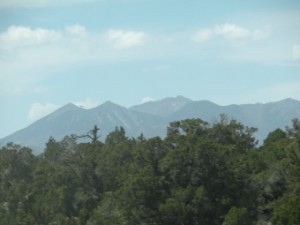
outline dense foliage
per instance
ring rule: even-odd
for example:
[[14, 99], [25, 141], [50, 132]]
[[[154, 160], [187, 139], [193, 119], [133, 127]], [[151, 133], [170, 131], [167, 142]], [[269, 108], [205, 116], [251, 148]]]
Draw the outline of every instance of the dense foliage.
[[269, 134], [262, 146], [257, 147], [253, 134], [255, 130], [225, 116], [221, 116], [219, 121], [213, 124], [197, 119], [190, 119], [171, 123], [164, 139], [158, 137], [147, 139], [142, 135], [135, 139], [127, 138], [123, 128], [117, 128], [107, 136], [103, 143], [94, 139], [91, 143], [77, 143], [76, 136], [68, 136], [60, 141], [50, 138], [42, 155], [36, 156], [32, 154], [31, 149], [10, 143], [0, 150], [0, 224], [13, 225], [48, 225], [52, 224], [73, 225], [184, 225], [250, 225], [254, 224], [293, 225], [300, 225], [300, 120], [293, 120], [293, 126], [285, 131], [278, 129]]

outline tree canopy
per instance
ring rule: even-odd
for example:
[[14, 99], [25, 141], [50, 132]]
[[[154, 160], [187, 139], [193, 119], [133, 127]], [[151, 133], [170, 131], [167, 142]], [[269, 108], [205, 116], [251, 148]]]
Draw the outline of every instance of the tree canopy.
[[67, 136], [60, 141], [50, 137], [42, 155], [33, 155], [31, 149], [10, 143], [0, 149], [0, 224], [13, 225], [48, 225], [52, 224], [73, 225], [123, 225], [127, 224], [154, 225], [252, 225], [256, 224], [291, 225], [300, 225], [300, 120], [294, 119], [292, 127], [285, 130], [277, 129], [270, 133], [262, 145], [258, 146], [253, 134], [257, 129], [245, 126], [237, 121], [222, 115], [218, 121], [212, 124], [200, 119], [189, 119], [170, 123], [165, 138], [156, 137], [147, 139], [142, 135], [136, 138], [128, 138], [123, 127], [117, 128], [108, 135], [103, 143], [98, 140], [98, 128], [94, 127], [90, 143], [78, 143], [76, 135]]

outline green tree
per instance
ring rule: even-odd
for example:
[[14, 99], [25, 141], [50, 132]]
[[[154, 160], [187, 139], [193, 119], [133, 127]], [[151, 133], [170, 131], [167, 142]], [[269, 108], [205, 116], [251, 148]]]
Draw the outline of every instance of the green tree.
[[223, 225], [249, 225], [254, 223], [250, 220], [250, 219], [248, 215], [247, 209], [243, 207], [241, 208], [232, 207], [226, 215], [225, 218]]
[[300, 196], [298, 195], [288, 195], [290, 196], [285, 196], [283, 197], [275, 203], [276, 206], [274, 210], [273, 215], [271, 220], [273, 225], [283, 225], [281, 224], [288, 225], [298, 225], [300, 222]]

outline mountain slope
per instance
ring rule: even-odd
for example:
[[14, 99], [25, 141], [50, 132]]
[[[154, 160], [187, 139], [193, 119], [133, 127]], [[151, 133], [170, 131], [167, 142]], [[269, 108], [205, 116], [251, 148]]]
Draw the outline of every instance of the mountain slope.
[[100, 133], [102, 140], [117, 127], [124, 127], [128, 136], [139, 136], [142, 132], [146, 137], [150, 137], [163, 134], [162, 132], [166, 126], [165, 121], [159, 117], [138, 112], [132, 112], [126, 108], [110, 102], [107, 102], [97, 107], [89, 110], [81, 108], [71, 104], [68, 104], [60, 108], [54, 112], [23, 129], [16, 132], [0, 140], [0, 146], [1, 146], [9, 142], [13, 142], [17, 144], [28, 146], [34, 149], [36, 153], [41, 151], [44, 147], [50, 136], [51, 136], [59, 140], [65, 136], [71, 134], [80, 135], [88, 133], [96, 124], [100, 129]]
[[258, 130], [255, 135], [258, 140], [262, 141], [267, 136], [269, 132], [274, 130], [277, 128], [285, 128], [285, 126], [291, 125], [291, 120], [294, 118], [300, 118], [300, 101], [295, 100], [291, 99], [286, 99], [281, 101], [263, 104], [258, 103], [256, 104], [249, 104], [235, 105], [221, 106], [208, 101], [196, 101], [189, 103], [169, 117], [169, 121], [180, 120], [186, 118], [200, 118], [209, 122], [217, 120], [220, 114], [226, 114], [228, 117], [233, 118], [241, 122], [246, 126], [258, 128]]
[[40, 119], [29, 126], [14, 133], [0, 140], [0, 146], [8, 142], [12, 142], [23, 145], [31, 147], [34, 149], [39, 149], [43, 147], [51, 135], [56, 138], [61, 138], [65, 136], [67, 131], [73, 131], [70, 133], [74, 133], [79, 130], [84, 129], [84, 124], [77, 123], [85, 117], [85, 109], [80, 108], [72, 104], [67, 104], [54, 112]]
[[152, 115], [139, 112], [130, 111], [130, 110], [124, 107], [118, 105], [111, 102], [107, 102], [95, 108], [90, 110], [92, 123], [97, 125], [100, 127], [101, 133], [104, 137], [116, 128], [122, 126], [126, 131], [129, 136], [137, 136], [142, 133], [146, 136], [153, 136], [158, 135], [156, 129], [152, 130], [155, 127], [165, 128], [165, 124], [164, 120], [157, 116]]
[[158, 101], [150, 102], [135, 106], [128, 109], [111, 102], [107, 102], [93, 109], [83, 109], [72, 104], [68, 104], [60, 108], [54, 112], [35, 122], [29, 126], [10, 135], [0, 140], [0, 147], [9, 142], [12, 142], [33, 148], [36, 153], [40, 153], [43, 149], [50, 136], [60, 140], [66, 135], [74, 134], [78, 135], [87, 134], [96, 124], [100, 129], [101, 140], [104, 140], [106, 136], [116, 128], [122, 126], [126, 131], [127, 136], [132, 137], [136, 137], [143, 133], [145, 137], [159, 136], [164, 137], [166, 134], [166, 128], [170, 122], [177, 120], [182, 120], [188, 118], [200, 118], [209, 122], [214, 122], [218, 119], [220, 114], [225, 114], [241, 122], [245, 125], [259, 128], [256, 137], [261, 141], [265, 138], [270, 131], [290, 125], [293, 118], [300, 118], [300, 101], [291, 99], [287, 99], [277, 102], [262, 104], [249, 104], [221, 106], [209, 101], [193, 101], [181, 96], [173, 98], [168, 98]]

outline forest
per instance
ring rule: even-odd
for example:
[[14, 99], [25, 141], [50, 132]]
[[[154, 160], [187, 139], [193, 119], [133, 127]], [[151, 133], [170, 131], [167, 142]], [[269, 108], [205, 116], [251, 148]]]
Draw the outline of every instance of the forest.
[[45, 145], [44, 154], [34, 155], [30, 148], [10, 143], [0, 149], [0, 224], [7, 225], [300, 225], [300, 119], [294, 119], [291, 126], [284, 129], [277, 129], [271, 132], [260, 146], [253, 136], [256, 130], [222, 114], [217, 121], [209, 123], [200, 119], [189, 119], [170, 123], [166, 131], [166, 137], [145, 138], [142, 134], [135, 138], [127, 138], [124, 128], [118, 127], [102, 141], [92, 136], [91, 140], [81, 143], [76, 135], [67, 136], [60, 141], [50, 137]]

